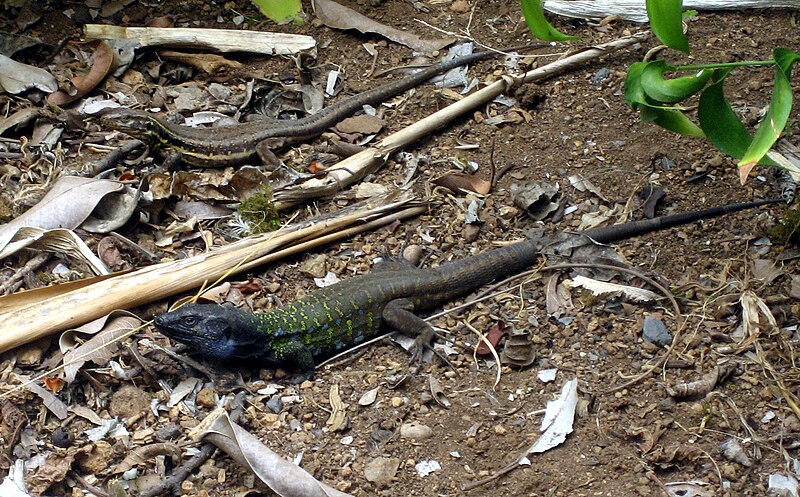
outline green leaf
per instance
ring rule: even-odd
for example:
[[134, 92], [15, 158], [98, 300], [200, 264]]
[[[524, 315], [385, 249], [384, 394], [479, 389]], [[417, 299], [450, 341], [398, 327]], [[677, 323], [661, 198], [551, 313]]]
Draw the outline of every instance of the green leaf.
[[703, 131], [682, 113], [677, 109], [660, 106], [647, 97], [642, 84], [642, 74], [650, 63], [638, 62], [631, 65], [626, 78], [625, 89], [625, 98], [628, 105], [640, 112], [640, 116], [643, 122], [652, 122], [668, 130], [687, 136], [704, 137]]
[[800, 59], [800, 54], [783, 48], [776, 48], [773, 54], [775, 62], [775, 83], [771, 100], [767, 113], [757, 129], [754, 136], [747, 149], [743, 154], [738, 165], [742, 167], [751, 167], [762, 159], [782, 134], [791, 112], [793, 97], [792, 86], [790, 81], [793, 64]]
[[683, 101], [702, 89], [706, 84], [712, 75], [712, 70], [702, 70], [694, 75], [668, 79], [663, 76], [666, 71], [672, 71], [676, 69], [660, 60], [656, 60], [648, 63], [642, 70], [640, 83], [647, 96], [660, 103], [673, 103]]
[[523, 12], [527, 25], [534, 36], [542, 40], [549, 41], [563, 41], [580, 39], [579, 37], [571, 36], [561, 33], [549, 24], [545, 18], [541, 2], [540, 0], [520, 0]]
[[661, 108], [649, 106], [642, 106], [641, 111], [642, 119], [646, 121], [650, 120], [661, 127], [670, 131], [686, 136], [705, 138], [703, 130], [694, 123], [684, 114], [677, 110], [669, 110]]
[[683, 52], [688, 54], [689, 50], [688, 41], [682, 29], [682, 0], [646, 0], [647, 11], [653, 33], [657, 36], [660, 41], [669, 47]]
[[298, 22], [302, 20], [300, 16], [302, 9], [301, 0], [251, 0], [267, 18], [277, 23], [284, 23], [290, 21]]
[[[738, 118], [725, 98], [723, 88], [725, 79], [730, 72], [730, 69], [714, 70], [713, 83], [704, 90], [700, 98], [698, 112], [698, 117], [701, 127], [709, 141], [720, 150], [726, 154], [736, 158], [741, 158], [745, 153], [753, 139], [745, 127]], [[764, 159], [762, 163], [774, 165], [770, 159]]]

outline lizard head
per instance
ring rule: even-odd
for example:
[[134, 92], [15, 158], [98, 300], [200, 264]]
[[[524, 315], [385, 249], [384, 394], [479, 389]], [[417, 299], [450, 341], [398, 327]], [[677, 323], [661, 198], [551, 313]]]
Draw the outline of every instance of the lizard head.
[[170, 338], [191, 346], [206, 357], [223, 362], [238, 359], [254, 358], [263, 354], [267, 341], [264, 333], [259, 333], [251, 313], [232, 307], [213, 304], [187, 304], [174, 311], [165, 313], [155, 318], [156, 329]]
[[153, 144], [158, 138], [159, 124], [155, 116], [147, 112], [137, 110], [118, 108], [103, 110], [97, 114], [96, 121], [104, 128], [108, 128], [119, 131], [141, 140], [148, 144]]

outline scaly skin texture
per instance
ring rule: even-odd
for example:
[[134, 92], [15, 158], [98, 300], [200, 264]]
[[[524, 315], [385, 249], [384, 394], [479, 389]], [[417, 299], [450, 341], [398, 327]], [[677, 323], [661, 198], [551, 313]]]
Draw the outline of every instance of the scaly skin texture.
[[[558, 241], [554, 238], [528, 240], [492, 250], [431, 269], [421, 269], [395, 261], [377, 267], [371, 272], [319, 290], [282, 308], [265, 313], [251, 313], [231, 307], [205, 304], [190, 304], [156, 318], [155, 323], [158, 329], [168, 336], [196, 348], [202, 355], [225, 362], [252, 358], [269, 366], [288, 366], [308, 374], [313, 371], [315, 362], [374, 337], [390, 327], [411, 335], [422, 336], [420, 344], [430, 340], [432, 328], [412, 312], [434, 307], [496, 279], [507, 277], [535, 264], [543, 248]], [[582, 234], [598, 243], [608, 243], [642, 235], [646, 233], [780, 201], [780, 199], [738, 204], [640, 221], [586, 231]]]
[[[485, 51], [466, 55], [438, 63], [407, 76], [352, 96], [309, 116], [294, 120], [267, 119], [223, 127], [207, 128], [195, 128], [172, 123], [160, 116], [145, 112], [127, 109], [111, 110], [101, 115], [99, 121], [102, 126], [121, 131], [143, 141], [152, 147], [167, 152], [179, 153], [183, 161], [198, 167], [227, 167], [252, 162], [259, 154], [263, 160], [271, 162], [276, 161], [269, 151], [290, 143], [316, 136], [368, 104], [374, 104], [395, 96], [453, 68], [472, 63], [499, 54], [493, 51]], [[507, 49], [511, 51], [534, 46]]]

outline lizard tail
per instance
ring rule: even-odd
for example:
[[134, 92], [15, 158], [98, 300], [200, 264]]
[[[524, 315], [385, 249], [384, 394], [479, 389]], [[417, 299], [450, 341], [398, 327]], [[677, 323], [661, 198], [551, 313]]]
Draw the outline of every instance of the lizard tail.
[[581, 233], [599, 243], [609, 243], [643, 235], [651, 232], [691, 223], [695, 221], [717, 217], [743, 210], [754, 208], [765, 205], [784, 203], [782, 199], [765, 200], [739, 203], [716, 207], [685, 213], [663, 216], [649, 219], [634, 221], [626, 223], [587, 230]]

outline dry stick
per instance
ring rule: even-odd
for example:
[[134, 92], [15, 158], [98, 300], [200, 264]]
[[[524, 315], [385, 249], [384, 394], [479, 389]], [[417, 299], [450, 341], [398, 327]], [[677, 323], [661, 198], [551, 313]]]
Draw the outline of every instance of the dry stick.
[[13, 292], [15, 285], [32, 272], [38, 269], [49, 260], [52, 254], [48, 253], [40, 253], [25, 263], [25, 265], [17, 271], [6, 281], [0, 286], [0, 295], [5, 295]]
[[[243, 259], [250, 258], [238, 267], [237, 272], [243, 272], [281, 257], [301, 252], [310, 248], [385, 224], [419, 214], [424, 210], [424, 206], [408, 207], [398, 212], [390, 213], [407, 205], [410, 198], [381, 205], [376, 202], [370, 205], [371, 209], [361, 209], [336, 219], [328, 219], [280, 237], [268, 236], [248, 237], [212, 252], [173, 262], [157, 264], [139, 270], [110, 277], [65, 293], [52, 296], [53, 288], [36, 295], [28, 291], [31, 301], [22, 300], [25, 296], [13, 295], [0, 298], [0, 312], [4, 312], [4, 319], [0, 326], [0, 353], [56, 332], [80, 325], [103, 316], [116, 309], [133, 307], [162, 299], [175, 294], [194, 289], [205, 281], [213, 280], [224, 274]], [[302, 239], [313, 233], [323, 233], [323, 236], [277, 251], [281, 247], [294, 240]], [[362, 219], [378, 216], [383, 216], [363, 224]], [[350, 228], [344, 227], [354, 223], [362, 223]], [[37, 300], [37, 295], [44, 295], [45, 299]]]
[[320, 178], [313, 178], [300, 184], [274, 191], [275, 205], [280, 211], [310, 198], [333, 195], [343, 188], [352, 184], [380, 168], [391, 154], [416, 141], [430, 134], [437, 129], [488, 102], [511, 88], [527, 83], [546, 79], [614, 51], [619, 50], [644, 41], [650, 33], [643, 32], [589, 48], [518, 76], [506, 76], [486, 87], [446, 107], [383, 139], [373, 146], [350, 157], [327, 169], [324, 176]]
[[[171, 475], [141, 494], [141, 497], [154, 497], [169, 491], [176, 493], [180, 493], [180, 489], [181, 483], [210, 458], [215, 452], [217, 447], [209, 442], [203, 442], [199, 452], [181, 466], [175, 469]], [[244, 410], [243, 396], [244, 392], [240, 392], [234, 399], [232, 403], [232, 410], [230, 416], [235, 423], [240, 423]]]

